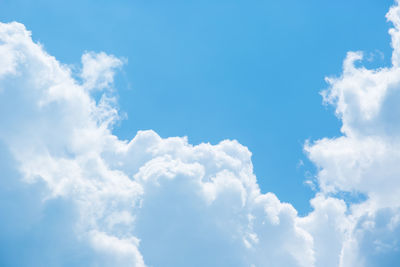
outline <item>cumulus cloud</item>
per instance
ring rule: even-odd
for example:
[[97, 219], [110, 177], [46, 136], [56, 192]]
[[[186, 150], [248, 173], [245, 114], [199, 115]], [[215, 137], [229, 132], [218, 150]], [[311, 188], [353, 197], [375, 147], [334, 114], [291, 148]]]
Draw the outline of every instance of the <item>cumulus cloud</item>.
[[[29, 31], [20, 23], [0, 24], [0, 212], [0, 264], [7, 266], [266, 266], [397, 266], [400, 261], [399, 243], [400, 225], [400, 175], [400, 130], [398, 123], [400, 92], [400, 68], [399, 64], [400, 38], [400, 9], [398, 4], [391, 8], [387, 16], [394, 26], [391, 30], [393, 53], [392, 66], [373, 70], [355, 66], [355, 62], [362, 60], [362, 52], [349, 52], [343, 66], [343, 72], [339, 77], [327, 79], [330, 88], [323, 92], [324, 101], [334, 106], [338, 117], [343, 123], [341, 137], [323, 139], [307, 143], [304, 150], [319, 169], [317, 179], [319, 191], [311, 201], [313, 212], [301, 218], [291, 204], [282, 202], [272, 193], [262, 194], [253, 173], [250, 150], [236, 141], [225, 140], [216, 145], [206, 144], [190, 145], [185, 137], [162, 138], [152, 131], [140, 131], [130, 140], [121, 140], [112, 133], [112, 126], [119, 119], [112, 89], [115, 71], [124, 63], [110, 54], [89, 52], [82, 56], [82, 67], [78, 74], [46, 53], [40, 45], [33, 42]], [[342, 194], [365, 196], [366, 200], [348, 201]]]
[[[114, 71], [123, 64], [119, 59], [105, 54], [88, 53], [82, 56], [82, 72], [77, 75], [68, 67], [46, 53], [41, 46], [33, 42], [29, 32], [20, 23], [0, 24], [0, 58], [4, 59], [0, 64], [0, 120], [1, 124], [0, 135], [4, 161], [1, 165], [2, 188], [0, 194], [4, 200], [0, 205], [3, 219], [0, 232], [2, 242], [0, 260], [1, 264], [39, 266], [49, 262], [52, 266], [71, 265], [94, 266], [222, 266], [274, 266], [283, 264], [289, 266], [313, 266], [312, 236], [297, 225], [297, 212], [290, 204], [282, 203], [272, 193], [261, 195], [253, 172], [250, 151], [235, 141], [223, 141], [217, 145], [203, 144], [195, 146], [189, 144], [186, 138], [160, 138], [154, 131], [141, 131], [130, 141], [120, 140], [110, 131], [118, 116], [111, 91], [106, 89], [112, 86]], [[93, 91], [104, 93], [98, 101], [92, 96]]]
[[[398, 237], [400, 197], [400, 170], [399, 166], [400, 154], [400, 130], [399, 126], [400, 104], [400, 68], [399, 64], [400, 38], [400, 8], [397, 1], [395, 6], [391, 8], [387, 15], [388, 20], [395, 26], [389, 32], [392, 38], [393, 53], [391, 66], [375, 69], [367, 69], [363, 67], [358, 67], [354, 64], [363, 60], [363, 52], [349, 52], [343, 64], [343, 73], [338, 77], [327, 78], [330, 87], [322, 93], [325, 102], [333, 105], [336, 110], [336, 114], [342, 121], [342, 136], [337, 138], [325, 138], [306, 145], [306, 150], [311, 160], [319, 167], [318, 180], [322, 194], [334, 196], [341, 192], [366, 196], [367, 200], [361, 203], [348, 203], [347, 220], [339, 225], [346, 226], [342, 231], [343, 238], [340, 259], [341, 266], [394, 266], [400, 264], [400, 245]], [[315, 211], [304, 220], [310, 220], [321, 207], [316, 207]], [[339, 218], [343, 215], [336, 215], [335, 218]], [[318, 197], [311, 202], [317, 202]]]
[[108, 55], [103, 52], [97, 54], [92, 52], [88, 52], [82, 56], [82, 63], [83, 67], [80, 75], [84, 82], [83, 86], [89, 90], [94, 89], [102, 90], [103, 89], [108, 88], [112, 85], [116, 69], [121, 68], [122, 64], [121, 60], [113, 56]]

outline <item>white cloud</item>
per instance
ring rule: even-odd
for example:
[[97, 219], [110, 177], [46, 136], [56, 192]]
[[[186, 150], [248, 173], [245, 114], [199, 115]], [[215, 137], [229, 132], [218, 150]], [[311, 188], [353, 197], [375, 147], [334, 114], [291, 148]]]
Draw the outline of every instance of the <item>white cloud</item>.
[[84, 82], [83, 86], [89, 90], [94, 89], [103, 89], [107, 88], [112, 85], [114, 78], [115, 73], [115, 69], [122, 66], [122, 62], [117, 58], [113, 56], [108, 55], [103, 52], [97, 54], [92, 52], [88, 52], [82, 56], [82, 62], [83, 68], [81, 74], [81, 76]]
[[[223, 141], [217, 145], [203, 144], [191, 146], [185, 138], [161, 138], [152, 131], [141, 131], [129, 142], [120, 140], [110, 132], [111, 126], [118, 116], [108, 89], [112, 85], [114, 69], [121, 65], [121, 61], [105, 54], [87, 53], [82, 58], [82, 83], [74, 79], [71, 70], [57, 61], [31, 40], [30, 34], [20, 23], [0, 24], [0, 58], [6, 58], [0, 64], [0, 115], [0, 137], [7, 162], [1, 165], [4, 186], [0, 195], [6, 199], [0, 206], [4, 220], [0, 234], [4, 236], [0, 263], [17, 263], [23, 259], [22, 265], [37, 266], [49, 261], [52, 265], [119, 266], [167, 265], [172, 266], [249, 266], [253, 264], [260, 266], [313, 266], [312, 236], [297, 226], [297, 211], [289, 204], [281, 203], [272, 193], [261, 195], [253, 173], [250, 152], [236, 141]], [[103, 96], [97, 104], [91, 94], [92, 90], [104, 90]], [[35, 244], [35, 250], [23, 248], [31, 243]]]
[[[341, 77], [327, 79], [331, 87], [323, 93], [325, 101], [335, 106], [337, 115], [343, 123], [341, 137], [323, 139], [307, 143], [305, 149], [311, 159], [319, 168], [317, 179], [319, 191], [311, 201], [313, 212], [300, 218], [292, 205], [280, 202], [273, 193], [261, 194], [253, 170], [250, 151], [236, 141], [225, 140], [216, 145], [204, 143], [193, 147], [184, 137], [162, 138], [152, 131], [139, 131], [131, 141], [119, 140], [110, 129], [119, 116], [111, 90], [115, 72], [123, 64], [118, 58], [102, 53], [87, 53], [82, 56], [82, 71], [77, 74], [45, 52], [41, 46], [34, 43], [25, 27], [19, 23], [0, 24], [0, 162], [0, 264], [10, 266], [64, 266], [266, 266], [397, 266], [400, 260], [400, 203], [398, 199], [400, 192], [400, 130], [398, 126], [400, 81], [399, 51], [400, 47], [400, 9], [397, 4], [386, 16], [396, 27], [391, 30], [393, 50], [393, 66], [372, 70], [355, 66], [355, 61], [362, 60], [362, 52], [348, 53]], [[339, 196], [345, 193], [366, 196], [366, 201], [351, 202]], [[93, 92], [103, 94], [96, 102]]]
[[[343, 123], [342, 130], [343, 136], [338, 138], [324, 139], [305, 145], [310, 158], [319, 168], [318, 179], [322, 194], [329, 195], [344, 191], [356, 194], [363, 194], [367, 197], [366, 201], [359, 204], [348, 203], [349, 210], [344, 221], [338, 224], [345, 228], [336, 237], [342, 236], [343, 242], [337, 241], [342, 246], [341, 257], [341, 266], [397, 266], [400, 262], [400, 244], [398, 238], [398, 220], [400, 204], [399, 200], [400, 192], [400, 153], [400, 130], [399, 126], [400, 104], [400, 68], [399, 64], [400, 38], [400, 9], [397, 2], [390, 10], [387, 17], [395, 27], [389, 31], [392, 37], [393, 55], [392, 66], [370, 70], [363, 67], [356, 67], [355, 63], [362, 60], [363, 56], [361, 52], [350, 52], [344, 62], [342, 76], [335, 78], [327, 78], [331, 88], [322, 93], [325, 101], [335, 106], [337, 115]], [[308, 222], [319, 213], [324, 212], [325, 208], [317, 207], [315, 211], [306, 218]], [[317, 197], [313, 202], [319, 202]], [[312, 227], [316, 226], [311, 222]]]

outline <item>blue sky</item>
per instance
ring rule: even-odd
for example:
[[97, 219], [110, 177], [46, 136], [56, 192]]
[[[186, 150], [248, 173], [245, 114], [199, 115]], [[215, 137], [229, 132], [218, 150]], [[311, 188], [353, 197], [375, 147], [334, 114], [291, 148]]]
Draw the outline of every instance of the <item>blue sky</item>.
[[[400, 206], [398, 202], [400, 166], [400, 134], [398, 130], [400, 59], [400, 7], [393, 0], [227, 1], [152, 1], [101, 1], [0, 0], [0, 124], [0, 212], [6, 219], [0, 223], [0, 264], [41, 266], [50, 262], [53, 266], [244, 266], [338, 266], [342, 267], [393, 266], [399, 263]], [[182, 255], [188, 255], [191, 264]]]
[[[315, 175], [315, 171], [305, 157], [302, 147], [306, 139], [339, 136], [340, 124], [329, 107], [321, 105], [320, 91], [326, 88], [325, 76], [337, 75], [347, 51], [364, 51], [375, 55], [373, 64], [387, 65], [390, 60], [390, 41], [387, 31], [389, 25], [383, 17], [392, 3], [388, 0], [316, 1], [183, 1], [39, 1], [1, 0], [0, 20], [4, 22], [17, 21], [25, 24], [33, 33], [33, 39], [43, 44], [46, 50], [64, 63], [76, 64], [84, 51], [104, 51], [126, 59], [128, 63], [117, 77], [120, 110], [126, 113], [129, 119], [125, 120], [116, 128], [115, 133], [122, 138], [131, 139], [138, 130], [153, 129], [162, 136], [188, 136], [191, 143], [210, 142], [214, 144], [224, 139], [236, 139], [252, 151], [255, 172], [263, 192], [275, 192], [281, 200], [290, 202], [302, 213], [310, 210], [309, 200], [315, 193], [303, 184], [306, 178]], [[305, 163], [305, 167], [297, 167], [300, 161]]]

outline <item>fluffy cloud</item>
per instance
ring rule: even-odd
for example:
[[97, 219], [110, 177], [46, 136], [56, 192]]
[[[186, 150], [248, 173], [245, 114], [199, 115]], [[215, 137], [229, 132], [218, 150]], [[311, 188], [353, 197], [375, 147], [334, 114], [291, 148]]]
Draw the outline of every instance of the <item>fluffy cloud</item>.
[[[0, 195], [4, 200], [0, 205], [2, 216], [0, 260], [1, 264], [39, 266], [49, 263], [53, 266], [69, 265], [102, 266], [215, 266], [274, 266], [283, 264], [289, 266], [313, 266], [312, 236], [297, 225], [297, 211], [289, 204], [282, 203], [272, 194], [261, 194], [252, 170], [251, 153], [236, 141], [224, 141], [214, 146], [209, 144], [189, 145], [186, 138], [161, 138], [152, 131], [141, 131], [130, 141], [120, 140], [110, 132], [113, 124], [118, 118], [111, 90], [114, 70], [122, 65], [120, 59], [104, 54], [89, 53], [82, 56], [82, 72], [76, 76], [68, 66], [61, 64], [30, 39], [30, 34], [21, 23], [0, 24], [0, 58], [4, 59], [0, 64], [0, 137], [3, 154]], [[102, 91], [102, 97], [97, 102], [92, 91]]]
[[[363, 56], [362, 52], [349, 52], [343, 65], [343, 72], [340, 77], [327, 79], [330, 86], [327, 90], [323, 92], [324, 101], [335, 106], [337, 115], [343, 123], [341, 130], [344, 136], [330, 139], [326, 138], [305, 146], [310, 158], [320, 168], [317, 178], [321, 190], [321, 194], [334, 196], [344, 192], [355, 195], [364, 195], [367, 200], [359, 204], [348, 202], [349, 209], [346, 216], [346, 221], [338, 225], [345, 226], [342, 230], [343, 240], [338, 242], [342, 247], [340, 258], [341, 266], [394, 266], [400, 263], [399, 221], [400, 171], [400, 130], [399, 126], [400, 104], [400, 68], [399, 64], [400, 38], [400, 8], [397, 1], [396, 6], [392, 7], [387, 15], [388, 20], [396, 26], [389, 31], [392, 37], [393, 54], [392, 59], [392, 66], [371, 70], [364, 67], [356, 67], [355, 63], [362, 60]], [[324, 209], [316, 206], [316, 210], [305, 220], [309, 220]], [[344, 215], [335, 216], [336, 220]], [[312, 202], [318, 202], [318, 197]]]
[[[253, 171], [250, 151], [237, 142], [226, 140], [214, 146], [206, 143], [195, 146], [189, 144], [186, 138], [175, 137], [163, 139], [152, 131], [139, 131], [132, 140], [121, 140], [112, 133], [112, 126], [119, 119], [112, 88], [114, 72], [124, 64], [119, 58], [101, 53], [87, 53], [82, 55], [82, 69], [78, 74], [46, 53], [40, 45], [33, 42], [29, 32], [19, 23], [0, 24], [0, 215], [0, 264], [7, 266], [303, 266], [397, 266], [400, 261], [399, 245], [400, 223], [400, 166], [400, 129], [398, 123], [400, 92], [400, 9], [397, 4], [386, 15], [395, 27], [391, 30], [393, 53], [393, 66], [372, 70], [354, 65], [362, 59], [362, 52], [351, 52], [345, 59], [342, 76], [327, 79], [330, 86], [323, 94], [324, 100], [336, 108], [336, 113], [343, 123], [341, 137], [308, 142], [305, 147], [306, 152], [319, 169], [317, 180], [319, 191], [311, 201], [313, 212], [300, 218], [292, 205], [280, 202], [273, 193], [261, 194]], [[350, 201], [342, 195], [364, 196], [365, 200]]]

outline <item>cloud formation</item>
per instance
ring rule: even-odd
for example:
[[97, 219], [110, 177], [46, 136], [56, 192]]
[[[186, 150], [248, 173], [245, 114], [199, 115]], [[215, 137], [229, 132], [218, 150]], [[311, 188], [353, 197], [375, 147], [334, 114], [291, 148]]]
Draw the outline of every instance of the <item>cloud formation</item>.
[[[152, 131], [141, 131], [130, 141], [120, 140], [111, 133], [112, 125], [118, 118], [111, 90], [114, 70], [122, 65], [121, 61], [113, 56], [91, 53], [82, 56], [81, 80], [74, 80], [72, 70], [45, 52], [41, 46], [33, 42], [28, 31], [20, 23], [0, 24], [1, 58], [6, 58], [1, 64], [0, 88], [1, 124], [0, 136], [3, 148], [2, 181], [2, 195], [6, 201], [1, 204], [2, 215], [7, 217], [1, 230], [2, 239], [7, 245], [2, 246], [0, 262], [39, 266], [49, 262], [54, 266], [77, 264], [84, 266], [187, 266], [189, 261], [191, 266], [235, 266], [268, 265], [309, 266], [313, 264], [312, 237], [296, 225], [297, 212], [291, 205], [282, 203], [272, 194], [261, 194], [252, 170], [251, 153], [236, 141], [223, 141], [217, 145], [203, 144], [191, 146], [185, 138], [161, 138]], [[92, 90], [103, 90], [103, 95], [97, 102], [91, 94]]]
[[[342, 136], [337, 138], [324, 138], [306, 146], [309, 157], [319, 168], [317, 179], [321, 190], [320, 194], [334, 196], [344, 192], [354, 195], [360, 195], [365, 196], [366, 200], [359, 203], [347, 203], [348, 207], [347, 212], [335, 215], [335, 219], [346, 220], [339, 224], [343, 237], [340, 241], [341, 245], [340, 262], [341, 266], [395, 266], [400, 264], [400, 242], [399, 238], [400, 222], [400, 166], [400, 135], [399, 120], [400, 110], [399, 106], [400, 98], [400, 8], [397, 0], [396, 5], [387, 13], [387, 18], [394, 26], [389, 32], [392, 38], [393, 53], [391, 66], [377, 69], [368, 69], [356, 66], [356, 62], [361, 62], [363, 58], [363, 52], [349, 52], [344, 62], [341, 76], [334, 78], [327, 78], [330, 87], [322, 93], [325, 102], [334, 106], [338, 117], [342, 122]], [[314, 213], [318, 213], [319, 208], [317, 207]], [[312, 214], [304, 221], [310, 220]]]
[[[119, 58], [103, 53], [87, 53], [82, 56], [82, 69], [78, 74], [47, 54], [39, 44], [33, 42], [29, 31], [20, 23], [0, 24], [0, 158], [0, 264], [7, 266], [271, 266], [394, 266], [400, 262], [400, 201], [400, 166], [400, 129], [398, 123], [400, 92], [400, 9], [397, 3], [386, 15], [395, 27], [391, 31], [393, 49], [393, 65], [389, 67], [372, 70], [354, 65], [363, 58], [361, 52], [348, 52], [341, 76], [327, 79], [330, 86], [323, 94], [324, 100], [336, 108], [336, 113], [343, 123], [341, 137], [323, 139], [307, 143], [304, 149], [319, 169], [316, 179], [320, 189], [311, 201], [313, 212], [301, 218], [291, 204], [281, 202], [273, 193], [261, 194], [254, 174], [249, 150], [236, 141], [225, 140], [216, 145], [205, 143], [193, 147], [185, 137], [162, 138], [152, 131], [139, 131], [132, 140], [121, 140], [112, 133], [113, 124], [119, 120], [113, 88], [114, 73], [124, 64]], [[366, 201], [349, 202], [341, 194], [363, 195]], [[101, 92], [98, 100], [93, 94]]]

